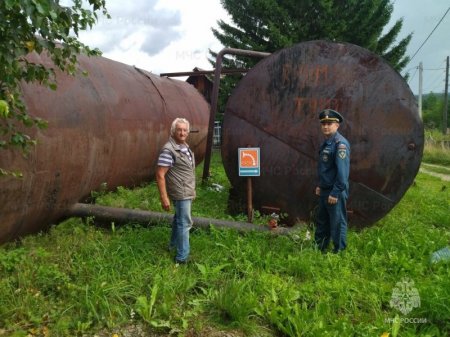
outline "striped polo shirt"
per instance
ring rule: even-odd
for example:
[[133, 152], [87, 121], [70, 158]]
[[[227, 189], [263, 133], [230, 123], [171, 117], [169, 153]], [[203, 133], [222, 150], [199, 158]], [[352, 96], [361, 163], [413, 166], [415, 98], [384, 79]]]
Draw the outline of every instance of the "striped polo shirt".
[[[158, 159], [158, 166], [169, 167], [173, 167], [174, 163], [174, 159], [172, 156], [171, 152], [167, 149], [163, 149], [160, 154], [159, 158]], [[191, 162], [192, 162], [192, 158], [187, 146], [183, 144], [182, 143], [179, 147], [181, 152], [188, 157]]]

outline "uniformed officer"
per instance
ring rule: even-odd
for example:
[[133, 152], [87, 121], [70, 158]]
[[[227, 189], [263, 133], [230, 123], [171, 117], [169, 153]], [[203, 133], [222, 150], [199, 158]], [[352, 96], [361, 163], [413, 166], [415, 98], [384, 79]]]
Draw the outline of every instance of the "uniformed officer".
[[317, 217], [316, 222], [315, 241], [319, 249], [323, 252], [327, 249], [331, 237], [334, 245], [333, 252], [336, 253], [346, 248], [347, 222], [346, 203], [349, 193], [350, 145], [348, 141], [337, 131], [340, 125], [343, 121], [341, 114], [334, 110], [326, 109], [320, 112], [319, 116], [322, 132], [326, 138], [320, 148], [319, 153], [320, 156], [318, 166], [319, 183], [315, 190], [316, 195], [320, 197]]

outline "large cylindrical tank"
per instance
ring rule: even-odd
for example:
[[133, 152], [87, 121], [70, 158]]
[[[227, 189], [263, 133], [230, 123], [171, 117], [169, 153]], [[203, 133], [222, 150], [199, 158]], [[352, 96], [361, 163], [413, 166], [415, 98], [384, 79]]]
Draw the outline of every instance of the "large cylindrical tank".
[[[193, 86], [185, 82], [165, 78], [101, 57], [90, 58], [79, 55], [80, 73], [73, 77], [57, 71], [57, 90], [53, 91], [39, 85], [22, 84], [24, 102], [30, 114], [48, 120], [49, 126], [44, 130], [27, 130], [37, 141], [37, 145], [25, 159], [19, 150], [0, 152], [0, 167], [10, 170], [17, 169], [23, 173], [23, 179], [0, 177], [0, 242], [4, 242], [25, 234], [39, 231], [63, 217], [68, 208], [88, 196], [102, 184], [106, 183], [108, 188], [137, 185], [154, 178], [157, 157], [160, 149], [168, 139], [171, 122], [177, 117], [185, 117], [190, 121], [193, 132], [187, 140], [195, 152], [198, 163], [204, 158], [209, 117], [209, 105]], [[42, 56], [32, 55], [28, 60], [51, 67], [50, 60]], [[81, 75], [81, 71], [88, 71], [88, 76]]]
[[324, 108], [332, 108], [341, 112], [345, 119], [339, 130], [351, 143], [350, 195], [348, 209], [351, 225], [361, 227], [371, 225], [390, 211], [401, 198], [412, 183], [419, 169], [424, 145], [423, 125], [418, 114], [416, 100], [404, 79], [382, 58], [367, 50], [351, 44], [313, 41], [299, 44], [275, 53], [261, 61], [241, 80], [229, 99], [224, 116], [222, 154], [226, 172], [233, 186], [242, 190], [245, 185], [245, 178], [238, 176], [238, 147], [261, 147], [261, 176], [252, 178], [255, 208], [266, 206], [278, 208], [289, 216], [289, 223], [310, 219], [317, 202], [314, 192], [317, 181], [317, 167], [319, 147], [323, 140], [317, 114]]

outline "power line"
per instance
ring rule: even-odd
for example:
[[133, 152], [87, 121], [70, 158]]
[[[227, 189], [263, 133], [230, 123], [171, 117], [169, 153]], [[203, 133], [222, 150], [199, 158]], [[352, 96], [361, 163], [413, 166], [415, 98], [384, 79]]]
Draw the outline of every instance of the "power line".
[[418, 66], [415, 66], [410, 68], [406, 70], [405, 69], [405, 73], [410, 73], [408, 72], [414, 69], [418, 69]]
[[[430, 91], [430, 89], [428, 89], [432, 87], [431, 91], [435, 89], [437, 87], [442, 85], [443, 78], [445, 77], [445, 72], [438, 72], [440, 73], [435, 73], [435, 76], [431, 79], [427, 81], [427, 82], [424, 86], [424, 88], [426, 88]], [[424, 90], [424, 91], [425, 92], [427, 90]]]
[[437, 84], [432, 88], [428, 90], [428, 93], [432, 92], [435, 93], [439, 93], [439, 94], [445, 90], [442, 87], [442, 83], [439, 83]]
[[[413, 75], [412, 74], [411, 78], [408, 79], [408, 83], [410, 83], [415, 76], [417, 72], [418, 68], [419, 67], [415, 67], [415, 71]], [[411, 70], [413, 69], [412, 67]]]
[[425, 40], [414, 54], [411, 58], [410, 61], [413, 59], [423, 46], [428, 40], [437, 28], [448, 13], [450, 11], [450, 7], [449, 7], [443, 16], [431, 32]]

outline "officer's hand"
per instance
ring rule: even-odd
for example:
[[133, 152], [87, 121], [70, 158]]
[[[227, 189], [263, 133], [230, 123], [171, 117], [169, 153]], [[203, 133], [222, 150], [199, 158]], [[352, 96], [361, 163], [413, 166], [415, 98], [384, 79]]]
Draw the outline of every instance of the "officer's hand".
[[332, 196], [330, 194], [328, 198], [328, 203], [332, 205], [336, 204], [338, 200], [339, 199]]
[[316, 187], [315, 190], [315, 194], [318, 196], [320, 196], [320, 187]]

